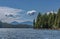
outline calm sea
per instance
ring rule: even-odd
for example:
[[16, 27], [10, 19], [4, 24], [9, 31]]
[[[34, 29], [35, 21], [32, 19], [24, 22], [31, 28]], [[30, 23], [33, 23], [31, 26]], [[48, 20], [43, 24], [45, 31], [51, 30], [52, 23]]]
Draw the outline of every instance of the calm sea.
[[60, 31], [58, 30], [38, 30], [30, 28], [0, 28], [0, 39], [60, 39]]

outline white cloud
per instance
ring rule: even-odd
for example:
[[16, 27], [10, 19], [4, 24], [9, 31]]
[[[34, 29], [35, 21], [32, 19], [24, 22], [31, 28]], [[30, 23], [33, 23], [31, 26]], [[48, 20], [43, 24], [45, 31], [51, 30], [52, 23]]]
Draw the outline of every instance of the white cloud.
[[22, 9], [18, 9], [7, 7], [0, 7], [0, 21], [4, 22], [8, 22], [9, 23], [17, 19], [17, 18], [8, 17], [5, 15], [10, 15], [17, 16], [18, 14], [19, 13], [23, 11]]
[[36, 10], [30, 10], [32, 11], [28, 11], [27, 14], [30, 15], [34, 15], [35, 12], [36, 14]]
[[47, 16], [49, 13], [51, 12], [47, 12]]
[[22, 11], [21, 9], [16, 9], [8, 7], [0, 7], [0, 13], [9, 14], [15, 14]]
[[47, 15], [51, 13], [53, 14], [53, 13], [57, 14], [57, 12], [51, 11], [46, 13], [48, 14]]

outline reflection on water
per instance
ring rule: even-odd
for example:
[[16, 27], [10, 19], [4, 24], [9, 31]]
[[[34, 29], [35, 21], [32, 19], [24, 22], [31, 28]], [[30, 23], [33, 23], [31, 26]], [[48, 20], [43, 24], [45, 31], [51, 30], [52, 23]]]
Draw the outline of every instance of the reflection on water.
[[58, 30], [37, 30], [35, 29], [36, 30], [32, 29], [23, 29], [19, 28], [21, 29], [15, 28], [17, 29], [13, 28], [0, 28], [0, 39], [60, 39], [60, 31]]

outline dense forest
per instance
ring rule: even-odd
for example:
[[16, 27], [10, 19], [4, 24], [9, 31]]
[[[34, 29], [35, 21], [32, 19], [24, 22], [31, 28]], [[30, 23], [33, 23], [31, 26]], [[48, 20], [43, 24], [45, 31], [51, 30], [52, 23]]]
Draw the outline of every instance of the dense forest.
[[19, 24], [15, 25], [6, 23], [4, 23], [0, 21], [0, 28], [32, 28], [32, 26], [31, 25], [23, 24]]
[[39, 13], [37, 17], [37, 18], [33, 20], [33, 24], [34, 28], [39, 29], [60, 29], [60, 9], [58, 9], [57, 13], [48, 13], [50, 14], [44, 13], [45, 14]]

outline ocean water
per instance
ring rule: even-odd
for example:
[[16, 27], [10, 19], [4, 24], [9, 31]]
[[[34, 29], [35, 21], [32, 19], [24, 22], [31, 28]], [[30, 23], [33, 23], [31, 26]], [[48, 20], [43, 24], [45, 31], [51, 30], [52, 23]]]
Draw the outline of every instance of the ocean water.
[[60, 39], [60, 30], [41, 30], [29, 28], [0, 28], [0, 39]]

